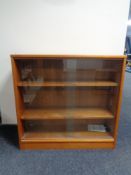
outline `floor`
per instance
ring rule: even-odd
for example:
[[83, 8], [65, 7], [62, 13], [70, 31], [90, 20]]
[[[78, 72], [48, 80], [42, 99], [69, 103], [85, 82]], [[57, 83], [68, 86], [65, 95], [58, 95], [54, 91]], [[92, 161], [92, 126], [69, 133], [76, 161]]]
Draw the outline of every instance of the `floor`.
[[118, 141], [117, 148], [114, 150], [71, 150], [62, 150], [54, 151], [56, 150], [48, 151], [21, 151], [18, 149], [17, 138], [17, 131], [15, 126], [1, 126], [0, 129], [0, 175], [27, 175], [25, 174], [32, 175], [52, 175], [50, 174], [57, 175], [131, 175], [131, 73], [126, 73], [126, 80], [125, 80], [123, 104], [122, 106], [120, 123]]

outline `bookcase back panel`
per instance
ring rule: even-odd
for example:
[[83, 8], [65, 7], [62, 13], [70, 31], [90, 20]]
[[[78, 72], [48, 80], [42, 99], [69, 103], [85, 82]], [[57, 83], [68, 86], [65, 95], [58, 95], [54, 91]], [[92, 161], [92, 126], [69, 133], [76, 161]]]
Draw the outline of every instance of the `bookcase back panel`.
[[26, 87], [22, 88], [21, 89], [23, 96], [24, 103], [26, 108], [30, 108], [57, 107], [102, 107], [109, 107], [109, 105], [113, 95], [112, 91], [113, 87], [111, 88], [107, 87], [106, 89], [105, 87], [101, 88], [97, 87], [98, 88], [86, 87], [79, 88], [73, 87], [60, 88], [46, 87], [47, 88], [41, 87]]

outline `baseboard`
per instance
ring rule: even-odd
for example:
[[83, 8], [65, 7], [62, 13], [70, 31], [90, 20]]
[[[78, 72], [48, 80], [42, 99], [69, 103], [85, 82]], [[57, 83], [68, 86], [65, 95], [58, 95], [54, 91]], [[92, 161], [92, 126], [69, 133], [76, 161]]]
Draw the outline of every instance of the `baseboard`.
[[0, 127], [16, 127], [18, 125], [16, 124], [8, 124], [0, 123]]
[[0, 125], [2, 122], [1, 111], [0, 114]]

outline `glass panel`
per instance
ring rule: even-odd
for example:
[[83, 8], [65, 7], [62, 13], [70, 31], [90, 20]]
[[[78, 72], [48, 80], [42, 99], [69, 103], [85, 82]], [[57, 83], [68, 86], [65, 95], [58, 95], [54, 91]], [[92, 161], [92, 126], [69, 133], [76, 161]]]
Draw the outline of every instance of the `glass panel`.
[[[100, 139], [104, 136], [106, 140], [106, 136], [108, 140], [109, 137], [110, 138], [108, 134], [105, 134], [111, 132], [111, 125], [109, 121], [100, 120], [99, 122], [83, 120], [70, 120], [70, 123], [69, 120], [53, 120], [52, 122], [48, 120], [40, 121], [42, 120], [31, 121], [31, 120], [29, 121], [25, 121], [24, 124], [24, 128], [26, 135], [27, 138], [40, 139], [44, 139], [53, 140], [54, 142], [55, 138], [58, 142], [58, 138], [61, 142], [61, 140], [68, 139], [71, 141], [73, 140], [71, 139], [90, 139], [94, 140], [96, 138], [98, 141], [99, 137]], [[103, 126], [101, 132], [97, 131], [91, 131], [91, 127], [92, 125], [97, 126]], [[72, 126], [70, 127], [69, 128], [69, 123], [71, 124], [72, 122]], [[95, 137], [97, 136], [97, 138]]]
[[82, 132], [87, 138], [89, 133], [95, 136], [96, 132], [98, 134], [108, 133], [112, 134], [113, 132], [116, 109], [117, 105], [117, 101], [120, 79], [120, 74], [122, 65], [122, 61], [120, 60], [86, 59], [26, 59], [24, 60], [17, 60], [17, 65], [20, 71], [20, 80], [18, 84], [21, 93], [23, 98], [24, 110], [22, 118], [24, 119], [24, 127], [26, 133], [34, 133], [34, 137], [39, 135], [41, 137], [48, 137], [52, 138], [56, 136], [61, 138], [66, 137], [83, 138]]
[[60, 87], [22, 87], [21, 90], [24, 98], [25, 108], [34, 108], [53, 107], [65, 107], [63, 108], [70, 107], [108, 107], [112, 104], [108, 102], [111, 101], [114, 94], [115, 88], [113, 87], [72, 87], [68, 88]]
[[93, 80], [102, 81], [117, 81], [117, 76], [118, 74], [121, 70], [121, 61], [116, 60], [110, 61], [112, 60], [102, 60], [96, 59], [98, 60], [92, 59], [93, 60], [83, 59], [33, 59], [26, 59], [24, 60], [17, 60], [17, 63], [20, 68], [20, 81], [43, 82], [47, 81], [45, 82], [51, 81], [56, 82], [63, 81], [61, 82], [80, 81], [95, 81]]

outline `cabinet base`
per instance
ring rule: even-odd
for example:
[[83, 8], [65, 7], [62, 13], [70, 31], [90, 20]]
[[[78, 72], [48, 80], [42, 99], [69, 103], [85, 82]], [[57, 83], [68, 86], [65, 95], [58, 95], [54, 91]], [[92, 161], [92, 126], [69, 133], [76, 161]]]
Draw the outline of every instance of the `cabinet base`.
[[23, 142], [25, 143], [20, 143], [20, 149], [23, 150], [33, 150], [37, 149], [35, 150], [50, 149], [114, 149], [115, 147], [115, 146], [114, 142], [93, 142], [87, 143], [89, 142], [81, 143], [77, 143], [71, 142], [65, 143], [61, 142], [63, 143], [58, 142], [60, 143], [55, 142], [51, 143], [43, 142], [45, 143], [31, 142]]

